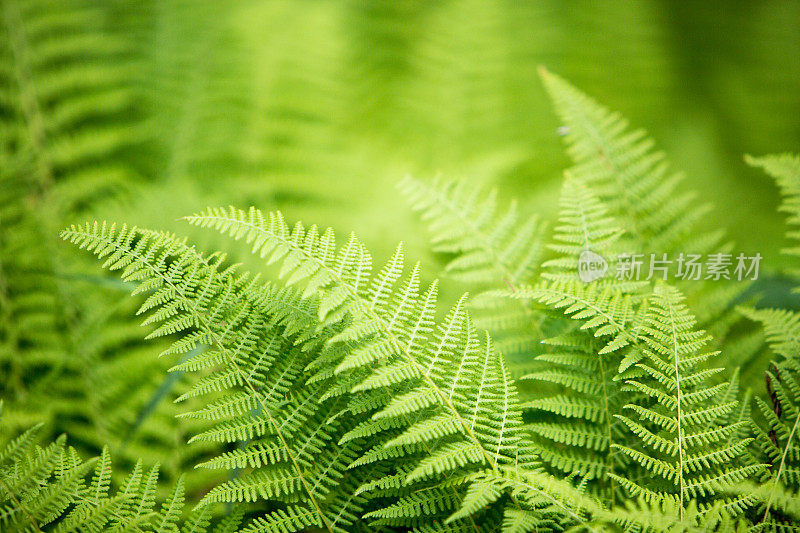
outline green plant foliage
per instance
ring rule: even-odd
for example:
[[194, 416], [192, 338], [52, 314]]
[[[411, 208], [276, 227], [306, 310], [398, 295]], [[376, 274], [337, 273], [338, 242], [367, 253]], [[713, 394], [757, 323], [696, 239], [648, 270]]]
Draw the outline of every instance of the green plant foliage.
[[[749, 156], [745, 158], [749, 164], [761, 168], [774, 178], [783, 196], [783, 203], [778, 209], [788, 215], [787, 223], [794, 229], [786, 234], [793, 243], [800, 238], [795, 226], [800, 225], [800, 157], [792, 154], [782, 154], [757, 158]], [[784, 250], [785, 254], [793, 258], [800, 256], [800, 249], [795, 245]], [[797, 273], [797, 267], [793, 265], [793, 271]]]
[[[770, 466], [762, 486], [756, 492], [760, 505], [758, 510], [760, 515], [759, 528], [781, 531], [793, 531], [798, 518], [797, 505], [800, 488], [800, 360], [798, 356], [797, 341], [800, 330], [800, 317], [796, 312], [780, 309], [746, 309], [742, 312], [753, 320], [762, 323], [774, 360], [765, 373], [768, 399], [756, 398], [756, 405], [764, 420], [763, 424], [753, 423], [753, 430], [757, 444], [755, 456]], [[800, 179], [800, 160], [796, 156], [786, 155], [747, 159], [752, 165], [761, 167], [776, 179], [785, 200], [780, 209], [790, 214], [789, 224], [797, 225], [798, 199]], [[793, 257], [797, 256], [796, 248], [788, 248], [785, 253]], [[793, 239], [797, 238], [796, 232], [790, 231], [787, 235]]]
[[409, 202], [429, 224], [433, 251], [455, 257], [444, 267], [443, 276], [467, 287], [473, 287], [476, 292], [467, 302], [475, 317], [476, 325], [491, 332], [498, 348], [510, 362], [512, 375], [519, 375], [530, 363], [527, 355], [538, 342], [535, 324], [539, 327], [541, 318], [520, 301], [515, 302], [498, 295], [498, 291], [520, 287], [532, 281], [540, 265], [542, 255], [543, 225], [536, 216], [521, 220], [515, 201], [504, 211], [497, 210], [496, 190], [487, 195], [480, 189], [471, 189], [465, 182], [445, 181], [431, 185], [407, 176], [397, 186], [409, 198]]
[[186, 440], [190, 424], [175, 418], [176, 411], [170, 401], [187, 385], [179, 373], [165, 378], [166, 364], [146, 356], [150, 350], [141, 341], [141, 329], [129, 320], [136, 303], [124, 299], [127, 287], [95, 275], [86, 262], [65, 250], [55, 236], [67, 221], [84, 215], [96, 205], [122, 197], [147, 181], [132, 160], [145, 143], [144, 111], [135, 82], [141, 76], [135, 38], [110, 22], [112, 4], [71, 0], [7, 1], [0, 7], [0, 317], [0, 395], [7, 403], [0, 436], [7, 439], [36, 423], [43, 423], [42, 438], [52, 440], [65, 431], [76, 449], [86, 454], [97, 454], [107, 447], [127, 470], [142, 458], [147, 469], [159, 462], [162, 474], [173, 481], [184, 474], [189, 482], [202, 477], [188, 470], [189, 457], [203, 456], [204, 447], [190, 451], [178, 445]]
[[[635, 495], [654, 500], [674, 499], [678, 501], [680, 513], [693, 500], [702, 502], [719, 491], [719, 487], [745, 480], [759, 472], [759, 465], [741, 465], [745, 450], [751, 439], [736, 438], [745, 421], [735, 419], [737, 401], [726, 397], [729, 388], [728, 384], [708, 385], [708, 377], [722, 369], [702, 369], [701, 364], [717, 354], [705, 351], [706, 340], [704, 332], [695, 330], [696, 321], [684, 304], [682, 295], [674, 288], [658, 284], [641, 327], [642, 358], [634, 365], [641, 375], [625, 381], [630, 390], [642, 395], [642, 399], [624, 406], [627, 415], [616, 415], [639, 442], [635, 448], [616, 443], [617, 448], [645, 470], [641, 477], [615, 474], [610, 475]], [[639, 479], [647, 479], [647, 487], [643, 487]]]
[[179, 531], [178, 523], [183, 511], [185, 492], [183, 477], [179, 479], [169, 496], [160, 506], [156, 505], [158, 465], [146, 472], [139, 461], [115, 491], [111, 490], [111, 457], [105, 447], [99, 457], [89, 461], [81, 461], [75, 449], [66, 445], [64, 435], [42, 448], [35, 444], [40, 427], [35, 426], [5, 445], [0, 455], [0, 523], [5, 531], [40, 531], [49, 530], [62, 532], [93, 531], [144, 531], [165, 533]]
[[[621, 137], [622, 123], [561, 80], [543, 74], [574, 133], [577, 167], [567, 173], [549, 259], [542, 262], [537, 247], [542, 233], [536, 222], [520, 223], [513, 209], [497, 216], [494, 202], [451, 182], [430, 187], [408, 178], [400, 185], [432, 225], [436, 249], [454, 257], [444, 271], [483, 290], [475, 306], [465, 295], [445, 312], [438, 311], [437, 283], [421, 287], [419, 264], [406, 268], [402, 245], [376, 274], [367, 247], [353, 235], [339, 246], [332, 230], [287, 223], [281, 213], [216, 207], [185, 218], [190, 223], [247, 243], [256, 257], [275, 267], [284, 287], [244, 272], [219, 253], [204, 254], [174, 234], [97, 223], [65, 229], [61, 237], [96, 255], [145, 298], [140, 307], [153, 338], [172, 338], [162, 354], [178, 360], [171, 370], [197, 375], [179, 401], [196, 401], [198, 407], [181, 413], [203, 426], [188, 443], [213, 442], [223, 446], [199, 466], [229, 473], [199, 500], [200, 508], [226, 503], [263, 509], [246, 530], [297, 531], [312, 527], [330, 531], [388, 527], [432, 531], [531, 531], [571, 525], [592, 529], [736, 530], [746, 517], [785, 508], [785, 491], [794, 491], [791, 443], [781, 446], [762, 432], [749, 437], [749, 407], [741, 404], [738, 372], [727, 383], [710, 361], [721, 356], [710, 336], [701, 330], [682, 291], [661, 281], [621, 282], [609, 277], [585, 283], [577, 279], [578, 258], [585, 249], [605, 253], [681, 237], [670, 246], [688, 245], [689, 196], [673, 213], [658, 195], [644, 212], [628, 212], [616, 200], [622, 189], [647, 191], [662, 181], [658, 156], [649, 157], [639, 136]], [[527, 337], [548, 343], [523, 381], [541, 381], [552, 394], [533, 388], [521, 397], [507, 364], [484, 327], [502, 336], [526, 326]], [[768, 326], [768, 337], [786, 352], [792, 318], [777, 313], [760, 316]], [[605, 132], [614, 167], [592, 165], [595, 148], [582, 148], [581, 134], [591, 139], [594, 130]], [[735, 489], [752, 478], [772, 483], [775, 503]], [[782, 412], [791, 406], [794, 381], [783, 373], [774, 401]], [[773, 416], [771, 434], [782, 443], [794, 436]], [[492, 321], [492, 312], [513, 306], [514, 319]], [[537, 355], [535, 343], [520, 342], [519, 354]], [[762, 464], [748, 452], [756, 442], [764, 448]], [[728, 321], [727, 310], [707, 317], [711, 324]], [[621, 187], [611, 180], [620, 173], [631, 182]], [[476, 324], [471, 311], [489, 321]], [[778, 473], [767, 473], [780, 457]]]
[[[479, 2], [381, 5], [267, 2], [197, 3], [186, 0], [1, 0], [0, 5], [0, 401], [0, 530], [204, 533], [375, 532], [797, 532], [800, 506], [800, 313], [762, 305], [760, 290], [780, 283], [774, 271], [764, 284], [728, 279], [680, 279], [673, 264], [666, 274], [627, 279], [615, 274], [622, 256], [737, 253], [707, 201], [712, 196], [673, 168], [648, 134], [545, 68], [538, 72], [558, 118], [568, 160], [559, 194], [509, 197], [505, 181], [551, 173], [559, 159], [536, 161], [557, 140], [524, 114], [535, 69], [523, 61], [528, 19], [568, 20], [543, 8]], [[746, 159], [776, 179], [790, 227], [787, 262], [800, 257], [800, 157], [789, 154]], [[412, 232], [414, 211], [428, 228], [429, 247]], [[399, 220], [400, 204], [382, 211], [398, 191], [408, 199], [409, 213]], [[652, 13], [638, 6], [623, 18], [641, 25]], [[425, 179], [440, 169], [473, 179]], [[360, 238], [342, 231], [371, 216]], [[212, 207], [220, 202], [265, 208]], [[295, 222], [328, 219], [331, 227]], [[549, 138], [532, 152], [530, 140]], [[501, 62], [525, 67], [495, 70]], [[791, 262], [788, 284], [800, 270]]]

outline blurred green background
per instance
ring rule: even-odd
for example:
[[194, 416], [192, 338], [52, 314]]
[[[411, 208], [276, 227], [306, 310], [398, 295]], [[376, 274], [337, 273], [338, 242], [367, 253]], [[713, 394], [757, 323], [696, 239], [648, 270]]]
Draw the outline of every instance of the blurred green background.
[[[193, 431], [171, 402], [186, 385], [181, 376], [164, 372], [173, 362], [154, 358], [160, 347], [144, 342], [124, 285], [101, 275], [97, 265], [57, 238], [65, 225], [96, 218], [176, 231], [206, 249], [230, 248], [226, 239], [192, 228], [177, 219], [210, 206], [232, 205], [284, 210], [288, 219], [334, 227], [340, 236], [355, 230], [380, 264], [403, 239], [409, 260], [421, 259], [428, 279], [436, 274], [441, 261], [428, 252], [426, 232], [394, 188], [401, 176], [464, 178], [477, 185], [496, 187], [504, 199], [517, 198], [525, 211], [553, 220], [563, 171], [568, 165], [558, 133], [559, 126], [536, 73], [542, 64], [649, 132], [700, 196], [716, 205], [709, 221], [728, 230], [742, 252], [763, 254], [762, 268], [776, 273], [784, 263], [778, 253], [785, 241], [776, 188], [765, 174], [744, 164], [743, 155], [800, 150], [800, 1], [644, 1], [616, 2], [477, 0], [446, 1], [196, 0], [0, 0], [0, 399], [5, 400], [2, 437], [44, 420], [51, 436], [66, 430], [77, 447], [95, 454], [104, 443], [125, 466], [142, 456], [150, 463], [160, 460], [167, 477], [192, 469], [205, 450], [181, 445]], [[233, 249], [232, 257], [256, 268], [259, 262]]]
[[535, 72], [541, 63], [649, 131], [693, 187], [714, 203], [716, 219], [746, 251], [761, 251], [767, 268], [780, 266], [782, 219], [776, 214], [777, 194], [769, 178], [743, 164], [742, 155], [796, 150], [800, 136], [800, 1], [672, 2], [453, 1], [449, 2], [283, 1], [167, 2], [117, 2], [108, 30], [130, 40], [143, 76], [136, 81], [155, 154], [137, 169], [154, 188], [122, 218], [159, 226], [207, 204], [248, 203], [283, 209], [288, 215], [358, 233], [375, 249], [387, 253], [400, 238], [420, 247], [423, 243], [392, 186], [402, 174], [455, 176], [491, 184], [549, 218], [553, 214], [562, 170], [566, 167], [555, 120]]

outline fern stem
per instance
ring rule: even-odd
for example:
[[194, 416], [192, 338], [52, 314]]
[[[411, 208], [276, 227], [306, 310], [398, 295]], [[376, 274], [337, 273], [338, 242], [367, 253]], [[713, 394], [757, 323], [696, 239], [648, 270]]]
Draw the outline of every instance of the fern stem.
[[680, 379], [680, 375], [677, 332], [677, 327], [675, 323], [675, 315], [671, 299], [665, 298], [665, 302], [669, 311], [670, 325], [672, 336], [672, 348], [674, 363], [676, 386], [677, 414], [677, 438], [679, 461], [678, 469], [679, 491], [679, 507], [680, 519], [683, 520], [684, 516], [684, 480], [683, 476], [684, 466], [684, 449], [682, 419], [682, 393]]
[[608, 393], [606, 383], [606, 369], [604, 360], [605, 354], [599, 356], [600, 369], [602, 376], [602, 387], [606, 422], [606, 426], [608, 438], [608, 449], [607, 462], [608, 474], [610, 474], [610, 495], [609, 502], [613, 508], [615, 501], [615, 495], [614, 462], [612, 453], [613, 449], [613, 439], [611, 427], [611, 414], [609, 406]]

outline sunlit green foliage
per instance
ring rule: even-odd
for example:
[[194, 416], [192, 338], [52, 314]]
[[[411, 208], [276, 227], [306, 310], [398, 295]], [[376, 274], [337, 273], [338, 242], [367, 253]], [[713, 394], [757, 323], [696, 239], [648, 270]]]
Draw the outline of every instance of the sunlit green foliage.
[[[762, 18], [709, 6], [708, 16], [773, 38], [782, 45], [734, 74], [779, 82], [782, 108], [741, 105], [745, 88], [720, 92], [699, 82], [697, 93], [728, 122], [708, 124], [667, 72], [701, 70], [702, 53], [682, 67], [649, 35], [668, 27], [683, 47], [690, 22], [654, 17], [659, 8], [644, 2], [567, 10], [553, 3], [455, 1], [374, 3], [153, 0], [0, 0], [0, 525], [1, 531], [291, 532], [796, 531], [800, 515], [800, 316], [786, 286], [797, 285], [800, 159], [792, 154], [746, 158], [774, 178], [785, 201], [777, 212], [754, 190], [746, 166], [728, 156], [792, 141], [792, 76], [800, 67], [791, 48], [796, 8], [769, 5], [755, 10]], [[733, 253], [759, 245], [774, 262], [780, 213], [788, 213], [787, 275], [765, 261], [758, 282], [615, 277], [619, 254]], [[573, 64], [589, 47], [601, 57], [647, 57], [637, 68], [619, 61], [629, 78]], [[653, 138], [539, 63], [544, 61], [652, 126]], [[668, 93], [682, 112], [666, 121], [643, 112]], [[609, 270], [588, 281], [578, 274], [586, 254], [608, 261]], [[734, 216], [748, 210], [744, 197], [762, 210], [750, 223]], [[627, 34], [628, 40], [610, 40], [603, 27]]]

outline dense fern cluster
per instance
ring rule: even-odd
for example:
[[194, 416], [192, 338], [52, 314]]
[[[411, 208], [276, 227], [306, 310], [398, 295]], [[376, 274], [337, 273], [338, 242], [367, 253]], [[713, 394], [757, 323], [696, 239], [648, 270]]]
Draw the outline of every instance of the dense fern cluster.
[[[462, 181], [403, 179], [397, 186], [430, 229], [432, 250], [447, 257], [441, 281], [471, 292], [453, 300], [420, 262], [407, 262], [402, 244], [378, 267], [366, 244], [353, 235], [338, 240], [333, 229], [288, 222], [279, 211], [213, 207], [184, 218], [196, 233], [246, 244], [253, 255], [245, 267], [173, 233], [99, 221], [68, 226], [61, 239], [91, 253], [121, 279], [102, 276], [58, 240], [54, 221], [86, 217], [87, 198], [52, 193], [62, 188], [110, 195], [135, 179], [106, 163], [125, 160], [134, 144], [166, 138], [168, 179], [180, 180], [202, 168], [232, 168], [245, 174], [263, 165], [256, 152], [214, 152], [189, 109], [200, 110], [225, 125], [213, 102], [240, 96], [221, 78], [158, 81], [182, 87], [186, 94], [165, 106], [175, 113], [150, 124], [141, 117], [160, 93], [143, 95], [130, 80], [139, 75], [125, 35], [104, 35], [107, 11], [75, 2], [73, 17], [51, 20], [37, 2], [3, 1], [0, 49], [0, 225], [0, 391], [4, 400], [0, 460], [0, 530], [11, 531], [291, 532], [306, 531], [526, 532], [531, 531], [796, 531], [800, 516], [800, 316], [795, 311], [760, 307], [752, 285], [724, 280], [616, 279], [613, 260], [623, 254], [731, 253], [734, 249], [721, 230], [707, 230], [706, 206], [698, 202], [647, 136], [557, 76], [540, 71], [561, 122], [572, 167], [565, 171], [557, 219], [547, 222]], [[777, 180], [792, 227], [800, 223], [800, 158], [786, 155], [749, 159]], [[313, 169], [289, 150], [270, 156], [280, 170], [300, 179]], [[587, 282], [577, 275], [586, 255], [607, 259], [612, 270]], [[225, 34], [187, 36], [190, 62]], [[51, 30], [70, 35], [69, 47], [49, 47]], [[311, 116], [306, 137], [329, 142]], [[280, 135], [280, 112], [275, 118], [259, 135]], [[193, 9], [176, 2], [161, 8], [189, 15]], [[69, 65], [61, 79], [43, 64]], [[121, 289], [133, 293], [132, 303], [118, 303]], [[173, 47], [176, 36], [166, 32], [156, 38]], [[765, 375], [765, 395], [750, 378]], [[140, 314], [145, 333], [130, 319]]]

